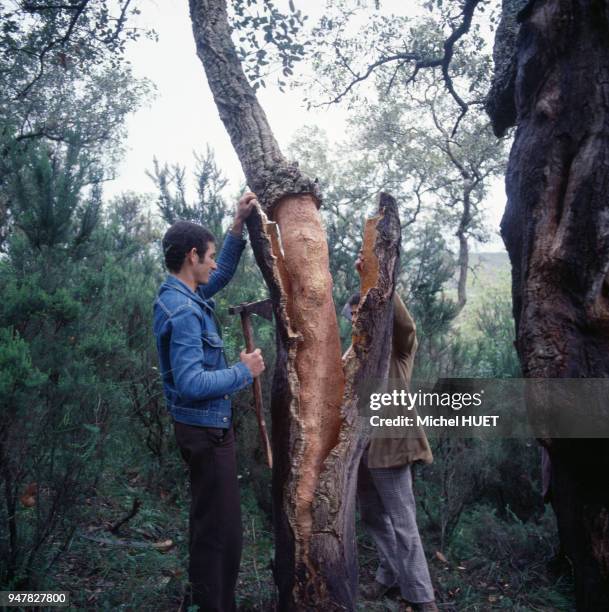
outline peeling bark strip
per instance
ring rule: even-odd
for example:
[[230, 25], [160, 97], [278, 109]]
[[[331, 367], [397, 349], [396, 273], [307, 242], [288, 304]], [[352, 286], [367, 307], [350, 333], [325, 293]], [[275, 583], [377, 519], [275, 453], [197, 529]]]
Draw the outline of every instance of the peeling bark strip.
[[[513, 100], [517, 129], [506, 178], [508, 201], [501, 228], [512, 265], [514, 314], [517, 334], [517, 347], [524, 375], [531, 378], [604, 378], [609, 376], [609, 5], [601, 0], [535, 0], [527, 2], [519, 17], [521, 24], [514, 51]], [[609, 609], [609, 488], [597, 477], [609, 470], [609, 440], [545, 440], [552, 460], [552, 493], [562, 541], [575, 566], [577, 610]], [[509, 125], [511, 112], [504, 99], [488, 105], [500, 115], [492, 118], [500, 131]], [[553, 405], [536, 395], [532, 386], [530, 411], [552, 411]]]
[[290, 457], [292, 468], [288, 482], [290, 521], [294, 534], [296, 558], [302, 562], [309, 574], [313, 575], [317, 571], [309, 557], [309, 547], [312, 531], [311, 507], [322, 464], [337, 442], [341, 421], [340, 408], [344, 384], [341, 357], [340, 339], [332, 295], [332, 280], [329, 273], [329, 258], [325, 233], [315, 202], [310, 195], [284, 198], [278, 206], [276, 214], [284, 249], [283, 260], [288, 275], [287, 308], [291, 325], [300, 336], [295, 355], [294, 363], [299, 389], [297, 411], [292, 417], [294, 426]]
[[[367, 431], [363, 431], [358, 415], [359, 387], [364, 381], [386, 378], [388, 374], [392, 324], [392, 299], [398, 262], [401, 232], [396, 203], [388, 194], [381, 194], [379, 201], [379, 214], [367, 224], [363, 247], [367, 255], [367, 266], [378, 271], [362, 280], [362, 296], [353, 333], [353, 349], [344, 365], [345, 382], [340, 415], [342, 420], [336, 443], [321, 466], [313, 496], [309, 542], [305, 551], [296, 540], [294, 557], [291, 550], [277, 547], [275, 572], [280, 592], [280, 609], [316, 610], [354, 610], [357, 593], [358, 573], [355, 527], [355, 508], [357, 473], [361, 455], [368, 441]], [[295, 575], [288, 564], [292, 558], [295, 563]], [[298, 558], [301, 552], [306, 552], [306, 557]]]
[[255, 191], [264, 211], [258, 208], [247, 221], [252, 248], [273, 300], [276, 325], [277, 354], [272, 396], [273, 496], [275, 544], [275, 576], [279, 589], [280, 610], [354, 610], [357, 587], [357, 559], [354, 528], [354, 511], [357, 468], [366, 439], [358, 429], [356, 380], [387, 375], [390, 348], [391, 304], [399, 251], [400, 227], [395, 201], [388, 195], [380, 196], [379, 214], [365, 240], [371, 261], [378, 260], [378, 272], [366, 288], [355, 329], [354, 352], [343, 370], [337, 321], [333, 302], [327, 243], [318, 209], [321, 200], [316, 183], [299, 172], [297, 164], [288, 163], [280, 152], [263, 111], [241, 68], [228, 26], [225, 0], [189, 0], [194, 36], [213, 96], [251, 188]]

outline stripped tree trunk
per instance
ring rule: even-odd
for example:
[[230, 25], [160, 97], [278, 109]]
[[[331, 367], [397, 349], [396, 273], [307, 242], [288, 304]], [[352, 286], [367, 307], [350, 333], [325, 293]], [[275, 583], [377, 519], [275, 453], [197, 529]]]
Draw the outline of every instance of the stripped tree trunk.
[[[604, 378], [609, 376], [609, 4], [601, 0], [541, 0], [525, 2], [504, 0], [504, 24], [498, 31], [496, 78], [488, 105], [498, 135], [515, 122], [517, 128], [506, 177], [508, 203], [502, 222], [502, 234], [512, 263], [513, 305], [517, 336], [517, 348], [524, 375], [531, 378]], [[609, 467], [609, 440], [545, 440], [552, 462], [551, 493], [563, 544], [575, 567], [577, 610], [609, 610], [609, 487], [606, 480]], [[513, 19], [515, 7], [520, 9], [519, 24]]]
[[277, 355], [272, 394], [273, 496], [275, 543], [275, 576], [279, 591], [280, 610], [354, 610], [357, 587], [357, 563], [354, 526], [355, 483], [360, 456], [366, 443], [357, 414], [357, 391], [353, 381], [387, 376], [392, 312], [391, 303], [399, 250], [400, 226], [395, 202], [389, 196], [381, 195], [378, 216], [370, 221], [365, 244], [375, 265], [365, 285], [354, 334], [354, 349], [344, 365], [341, 361], [340, 339], [333, 301], [327, 242], [318, 209], [322, 200], [316, 184], [283, 157], [258, 101], [243, 72], [233, 44], [227, 18], [225, 0], [190, 0], [190, 10], [197, 50], [221, 118], [229, 134], [251, 189], [256, 193], [263, 210], [254, 212], [247, 223], [254, 253], [273, 300], [276, 325]]

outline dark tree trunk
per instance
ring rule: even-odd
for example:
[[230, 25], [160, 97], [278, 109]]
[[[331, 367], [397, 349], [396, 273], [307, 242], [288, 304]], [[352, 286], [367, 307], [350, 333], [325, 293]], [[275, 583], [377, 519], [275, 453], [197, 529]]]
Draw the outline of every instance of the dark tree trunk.
[[458, 268], [457, 304], [460, 312], [465, 307], [467, 300], [467, 282], [469, 267], [469, 255], [468, 232], [471, 222], [471, 193], [473, 186], [470, 181], [465, 179], [466, 181], [463, 192], [463, 208], [458, 228], [456, 234], [459, 241]]
[[354, 526], [355, 488], [358, 464], [366, 439], [357, 414], [357, 391], [353, 381], [387, 375], [391, 324], [391, 302], [399, 253], [400, 227], [396, 204], [390, 196], [381, 195], [378, 217], [370, 221], [366, 247], [379, 266], [365, 279], [351, 356], [342, 364], [338, 328], [333, 301], [327, 242], [318, 210], [321, 200], [316, 184], [283, 158], [260, 105], [241, 68], [232, 40], [227, 18], [225, 0], [189, 0], [197, 52], [202, 61], [214, 99], [242, 166], [249, 185], [256, 193], [262, 207], [247, 220], [253, 250], [273, 300], [276, 326], [277, 356], [272, 395], [273, 497], [275, 544], [275, 573], [281, 610], [354, 610], [357, 587], [357, 561]]
[[[609, 376], [609, 4], [600, 0], [539, 0], [526, 3], [504, 1], [504, 5], [523, 5], [518, 36], [512, 36], [514, 47], [501, 55], [506, 59], [493, 87], [488, 106], [498, 134], [515, 122], [517, 129], [506, 176], [508, 203], [502, 222], [502, 234], [512, 263], [513, 305], [517, 336], [517, 348], [524, 375], [531, 378], [604, 378]], [[609, 610], [609, 487], [606, 482], [609, 465], [609, 440], [587, 440], [545, 439], [552, 462], [551, 492], [563, 544], [575, 568], [577, 610]], [[512, 35], [516, 26], [514, 21], [507, 29]]]

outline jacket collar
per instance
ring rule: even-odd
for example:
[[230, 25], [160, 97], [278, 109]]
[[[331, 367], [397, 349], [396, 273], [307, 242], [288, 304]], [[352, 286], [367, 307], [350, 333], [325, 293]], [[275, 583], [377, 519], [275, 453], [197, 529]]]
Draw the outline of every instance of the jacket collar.
[[162, 288], [171, 288], [176, 290], [193, 300], [202, 306], [213, 309], [214, 305], [213, 300], [207, 300], [203, 298], [199, 292], [194, 292], [182, 281], [170, 273], [163, 284]]

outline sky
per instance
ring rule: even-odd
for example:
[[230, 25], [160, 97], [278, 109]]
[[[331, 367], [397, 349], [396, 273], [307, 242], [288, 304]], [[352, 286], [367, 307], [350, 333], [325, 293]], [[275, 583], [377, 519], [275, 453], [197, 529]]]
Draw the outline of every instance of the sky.
[[[240, 164], [221, 121], [205, 78], [204, 70], [196, 52], [186, 0], [146, 0], [141, 17], [141, 27], [154, 27], [158, 35], [158, 42], [141, 39], [127, 47], [127, 56], [136, 77], [146, 77], [154, 83], [157, 92], [150, 102], [127, 119], [126, 155], [118, 167], [115, 180], [106, 183], [105, 192], [109, 198], [123, 192], [154, 193], [154, 185], [145, 172], [152, 169], [154, 155], [163, 163], [178, 163], [189, 168], [193, 166], [194, 152], [204, 152], [208, 144], [213, 148], [219, 165], [229, 182], [228, 194], [235, 194], [245, 181]], [[287, 89], [283, 94], [270, 82], [265, 89], [258, 90], [258, 95], [280, 147], [285, 150], [295, 132], [304, 125], [315, 125], [325, 130], [331, 142], [344, 138], [347, 114], [344, 106], [332, 105], [307, 111], [299, 91]], [[487, 252], [504, 251], [503, 244], [497, 232], [505, 204], [503, 181], [497, 180], [491, 187], [486, 205], [492, 241], [483, 245], [474, 245], [473, 251]], [[325, 0], [301, 0], [294, 3], [313, 20], [322, 14]], [[382, 6], [390, 12], [412, 12], [407, 3], [384, 0]]]

